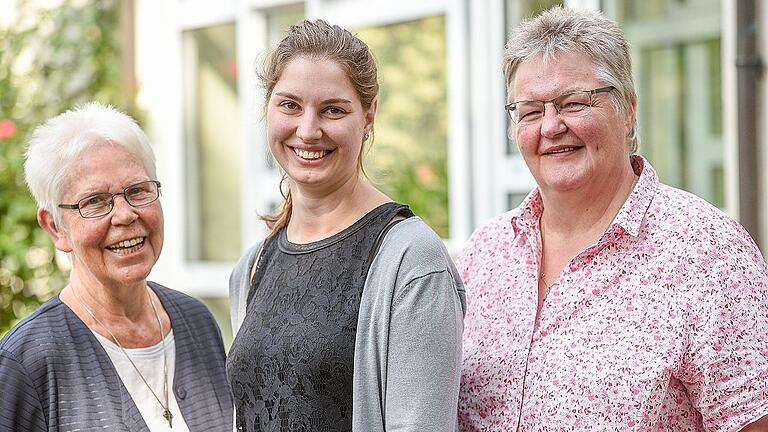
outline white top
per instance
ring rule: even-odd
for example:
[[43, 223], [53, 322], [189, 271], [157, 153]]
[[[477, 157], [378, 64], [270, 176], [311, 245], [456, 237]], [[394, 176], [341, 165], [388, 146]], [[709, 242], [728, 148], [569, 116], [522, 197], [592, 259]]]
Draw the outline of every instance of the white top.
[[[175, 342], [172, 329], [164, 340], [168, 364], [168, 388], [170, 409], [172, 416], [172, 430], [163, 416], [163, 409], [119, 347], [112, 341], [94, 332], [93, 333], [104, 348], [116, 369], [121, 379], [151, 432], [190, 432], [182, 416], [172, 388], [175, 370]], [[159, 399], [165, 404], [163, 361], [163, 342], [144, 348], [126, 348], [125, 350]]]

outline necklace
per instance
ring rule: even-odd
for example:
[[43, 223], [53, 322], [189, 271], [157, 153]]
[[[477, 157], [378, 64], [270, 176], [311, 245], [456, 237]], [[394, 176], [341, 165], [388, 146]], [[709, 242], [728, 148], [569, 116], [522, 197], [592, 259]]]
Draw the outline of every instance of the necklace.
[[167, 421], [171, 429], [173, 416], [170, 410], [168, 386], [168, 380], [167, 357], [161, 322], [155, 305], [149, 293], [149, 288], [147, 287], [146, 294], [152, 308], [157, 321], [160, 335], [163, 353], [163, 367], [164, 385], [163, 385], [165, 400], [165, 404], [162, 403], [160, 399], [149, 384], [117, 338], [95, 315], [86, 305], [73, 286], [73, 292], [81, 305], [86, 311], [110, 336], [126, 357], [137, 373], [143, 382], [147, 387], [163, 409], [163, 416]]
[[545, 285], [548, 291], [558, 282], [556, 281], [552, 283], [549, 283], [547, 279], [546, 275], [542, 270], [540, 277], [542, 281]]

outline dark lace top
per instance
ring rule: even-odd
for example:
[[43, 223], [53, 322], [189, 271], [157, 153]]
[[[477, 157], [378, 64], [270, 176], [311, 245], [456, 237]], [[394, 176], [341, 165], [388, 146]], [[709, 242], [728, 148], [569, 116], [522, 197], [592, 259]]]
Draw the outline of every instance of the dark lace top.
[[240, 431], [352, 431], [352, 399], [353, 357], [358, 313], [365, 279], [382, 233], [397, 214], [412, 215], [407, 206], [389, 202], [374, 209], [345, 230], [331, 237], [308, 244], [289, 243], [284, 229], [265, 241], [249, 293], [245, 318], [229, 353], [227, 367], [237, 409], [236, 424]]

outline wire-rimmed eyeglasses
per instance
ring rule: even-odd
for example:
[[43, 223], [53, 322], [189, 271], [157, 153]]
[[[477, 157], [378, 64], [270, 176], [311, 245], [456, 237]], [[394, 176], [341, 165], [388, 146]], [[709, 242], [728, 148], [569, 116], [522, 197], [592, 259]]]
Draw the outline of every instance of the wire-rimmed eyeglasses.
[[58, 208], [71, 209], [77, 209], [83, 218], [96, 218], [104, 216], [110, 213], [114, 206], [114, 200], [116, 196], [122, 195], [128, 204], [134, 207], [143, 207], [159, 199], [161, 183], [157, 181], [151, 180], [137, 183], [126, 187], [122, 192], [114, 193], [104, 192], [91, 195], [82, 199], [76, 204], [58, 204]]
[[615, 90], [615, 86], [608, 86], [590, 90], [581, 90], [569, 92], [547, 101], [517, 101], [506, 105], [505, 108], [513, 122], [517, 124], [521, 124], [532, 123], [544, 117], [546, 104], [552, 103], [557, 113], [566, 117], [576, 117], [586, 114], [589, 108], [594, 106], [594, 95], [609, 92]]

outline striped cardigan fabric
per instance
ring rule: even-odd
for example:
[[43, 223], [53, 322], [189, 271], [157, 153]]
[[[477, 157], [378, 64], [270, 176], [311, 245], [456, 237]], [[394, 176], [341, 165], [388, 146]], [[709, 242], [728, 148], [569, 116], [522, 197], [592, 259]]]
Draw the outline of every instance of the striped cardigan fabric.
[[[93, 334], [68, 307], [55, 297], [13, 328], [0, 342], [0, 431], [150, 431], [103, 348]], [[156, 292], [171, 319], [176, 347], [176, 368], [172, 391], [190, 431], [232, 432], [233, 407], [225, 371], [225, 356], [220, 331], [209, 311], [198, 301], [186, 295], [151, 282], [149, 286]]]

